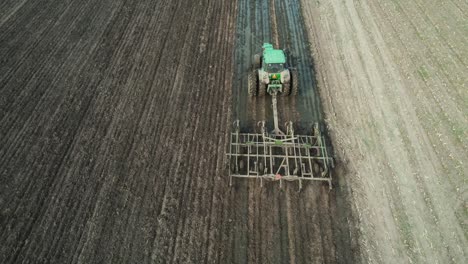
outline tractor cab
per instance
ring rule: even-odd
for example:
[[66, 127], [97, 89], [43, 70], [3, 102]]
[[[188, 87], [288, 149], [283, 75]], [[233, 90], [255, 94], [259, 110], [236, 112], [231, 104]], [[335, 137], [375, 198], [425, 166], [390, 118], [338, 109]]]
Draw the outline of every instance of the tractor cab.
[[284, 68], [285, 68], [283, 63], [269, 63], [267, 64], [263, 64], [265, 65], [264, 70], [265, 68], [265, 71], [273, 73], [277, 72], [278, 73], [284, 70]]
[[260, 82], [264, 84], [266, 92], [270, 94], [276, 93], [280, 93], [289, 92], [289, 86], [285, 90], [284, 85], [289, 82], [289, 72], [286, 67], [286, 57], [284, 51], [280, 49], [274, 49], [272, 44], [268, 43], [264, 43], [262, 47], [263, 48], [261, 64], [261, 68], [259, 70], [259, 78]]
[[275, 72], [281, 72], [285, 67], [284, 68], [286, 61], [286, 57], [283, 50], [273, 48], [272, 44], [266, 43], [263, 46], [263, 62], [264, 70], [268, 72], [274, 73]]
[[253, 66], [253, 71], [249, 76], [249, 89], [248, 91], [250, 96], [254, 96], [258, 94], [258, 96], [263, 96], [267, 94], [273, 95], [274, 94], [280, 94], [283, 96], [287, 96], [291, 94], [291, 87], [292, 89], [292, 94], [295, 95], [297, 94], [297, 75], [296, 71], [292, 71], [288, 68], [287, 63], [286, 56], [283, 50], [274, 48], [272, 44], [268, 43], [264, 43], [262, 47], [263, 51], [261, 53], [254, 55]]
[[278, 49], [274, 49], [272, 44], [266, 43], [263, 46], [263, 54], [262, 69], [268, 77], [269, 81], [267, 89], [267, 92], [271, 94], [275, 92], [283, 92], [283, 87], [281, 79], [283, 72], [285, 69], [286, 58], [283, 50]]

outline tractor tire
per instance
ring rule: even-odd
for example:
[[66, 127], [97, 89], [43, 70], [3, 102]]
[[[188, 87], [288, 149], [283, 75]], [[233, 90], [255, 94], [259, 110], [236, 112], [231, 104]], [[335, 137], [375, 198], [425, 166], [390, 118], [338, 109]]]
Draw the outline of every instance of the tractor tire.
[[248, 76], [248, 93], [250, 97], [253, 97], [257, 95], [258, 77], [257, 71], [255, 70], [254, 70], [250, 72]]
[[267, 84], [263, 83], [264, 82], [259, 82], [258, 95], [260, 97], [262, 97], [266, 95], [267, 91]]
[[290, 89], [291, 83], [284, 83], [283, 86], [283, 91], [281, 95], [284, 96], [288, 96], [290, 93]]
[[292, 84], [292, 88], [291, 95], [297, 95], [299, 90], [299, 83], [298, 74], [296, 70], [291, 70], [291, 75], [292, 81], [291, 79]]
[[259, 53], [260, 54], [255, 54], [253, 57], [253, 68], [256, 69], [260, 68], [261, 64], [261, 54]]

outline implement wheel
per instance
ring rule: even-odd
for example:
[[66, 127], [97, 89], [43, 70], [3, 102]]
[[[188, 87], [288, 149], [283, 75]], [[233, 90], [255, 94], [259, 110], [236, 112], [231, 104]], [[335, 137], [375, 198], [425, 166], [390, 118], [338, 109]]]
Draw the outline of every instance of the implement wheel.
[[248, 76], [248, 93], [250, 97], [256, 96], [257, 92], [258, 81], [258, 77], [257, 70], [254, 70], [250, 72]]
[[299, 84], [298, 74], [296, 70], [291, 70], [292, 84], [292, 88], [291, 95], [297, 95], [299, 90], [298, 84]]
[[259, 162], [258, 165], [258, 171], [260, 175], [263, 175], [264, 173], [264, 164], [261, 162]]

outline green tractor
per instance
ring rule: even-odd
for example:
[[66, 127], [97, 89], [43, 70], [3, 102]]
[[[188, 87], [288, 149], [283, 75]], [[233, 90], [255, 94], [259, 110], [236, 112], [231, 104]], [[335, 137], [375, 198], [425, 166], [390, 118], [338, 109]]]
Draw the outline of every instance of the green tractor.
[[274, 49], [272, 44], [268, 43], [264, 43], [262, 47], [264, 51], [260, 54], [256, 54], [253, 59], [253, 70], [249, 73], [248, 80], [248, 94], [251, 96], [265, 96], [267, 93], [271, 95], [281, 94], [282, 96], [297, 95], [298, 91], [298, 79], [296, 70], [288, 68], [284, 51], [279, 49]]

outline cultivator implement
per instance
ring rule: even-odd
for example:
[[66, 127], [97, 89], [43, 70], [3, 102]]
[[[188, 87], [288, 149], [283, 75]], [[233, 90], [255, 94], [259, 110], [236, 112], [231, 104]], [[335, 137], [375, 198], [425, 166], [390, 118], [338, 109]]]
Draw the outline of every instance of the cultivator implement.
[[281, 188], [284, 181], [298, 181], [301, 190], [303, 181], [323, 181], [328, 183], [330, 190], [332, 187], [332, 178], [330, 169], [334, 166], [333, 160], [329, 155], [326, 145], [325, 138], [321, 133], [318, 124], [315, 124], [311, 135], [295, 135], [292, 122], [286, 124], [286, 133], [268, 132], [264, 121], [259, 122], [260, 133], [240, 133], [239, 121], [234, 122], [234, 130], [231, 134], [229, 151], [228, 155], [230, 160], [229, 169], [230, 185], [232, 185], [232, 178], [250, 178], [258, 180], [263, 187], [263, 181], [278, 181]]

